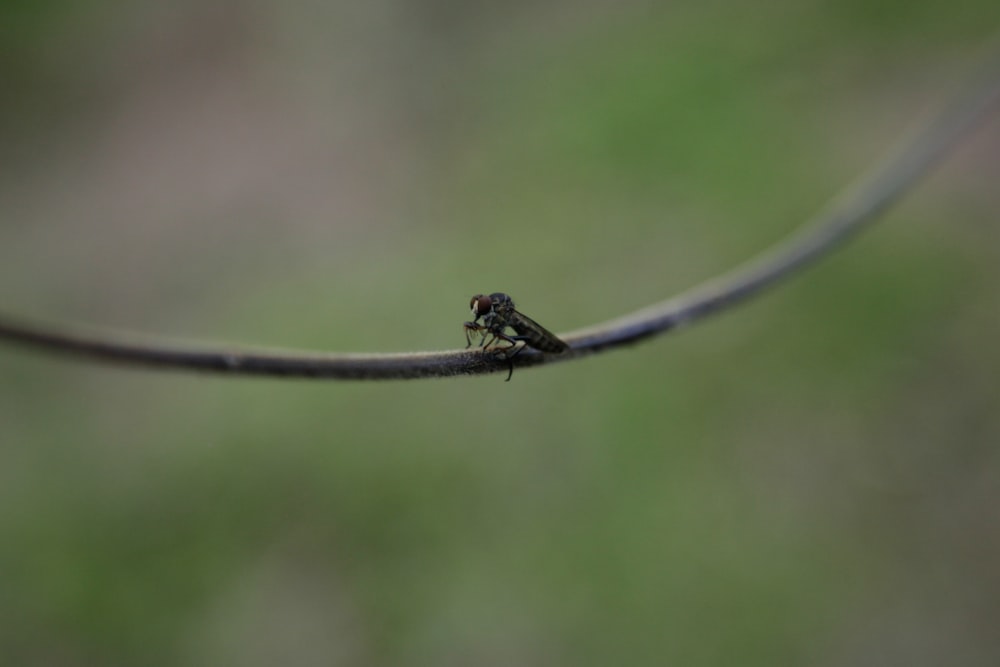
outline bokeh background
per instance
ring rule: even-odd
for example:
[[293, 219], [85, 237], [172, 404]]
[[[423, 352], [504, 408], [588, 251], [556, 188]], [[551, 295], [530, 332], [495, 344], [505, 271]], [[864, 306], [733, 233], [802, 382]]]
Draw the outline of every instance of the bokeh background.
[[[871, 233], [764, 297], [701, 325], [626, 351], [503, 376], [373, 384], [224, 378], [104, 366], [0, 344], [0, 663], [12, 665], [995, 665], [1000, 663], [1000, 121], [992, 121]], [[416, 0], [357, 2], [31, 1], [0, 4], [0, 306], [5, 313], [209, 341], [337, 351], [396, 351], [459, 348], [470, 294], [503, 290], [544, 325], [560, 332], [611, 318], [681, 291], [742, 261], [784, 236], [875, 161], [958, 87], [1000, 24], [1000, 2], [931, 0], [730, 2], [544, 1], [491, 4]]]

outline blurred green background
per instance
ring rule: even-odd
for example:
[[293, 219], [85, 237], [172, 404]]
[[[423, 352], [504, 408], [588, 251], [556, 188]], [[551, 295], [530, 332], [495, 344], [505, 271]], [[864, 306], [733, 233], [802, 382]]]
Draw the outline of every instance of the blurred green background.
[[[868, 235], [765, 297], [689, 330], [632, 349], [502, 377], [371, 384], [222, 378], [110, 367], [0, 345], [0, 663], [12, 665], [994, 665], [1000, 663], [1000, 273], [1000, 122], [994, 121]], [[998, 2], [568, 2], [474, 3], [384, 0], [363, 3], [257, 2], [4, 2], [1, 6], [0, 306], [5, 313], [122, 328], [186, 339], [340, 351], [395, 351], [459, 348], [470, 294], [506, 290], [531, 317], [558, 332], [609, 319], [681, 291], [746, 259], [786, 234], [885, 153], [960, 83], [1000, 23]]]

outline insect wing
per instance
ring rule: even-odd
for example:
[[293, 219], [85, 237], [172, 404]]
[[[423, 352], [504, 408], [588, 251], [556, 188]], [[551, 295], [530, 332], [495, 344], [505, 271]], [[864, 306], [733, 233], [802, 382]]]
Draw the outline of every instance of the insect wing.
[[568, 349], [568, 345], [552, 333], [530, 318], [516, 310], [513, 310], [508, 325], [530, 346], [544, 352], [559, 353]]

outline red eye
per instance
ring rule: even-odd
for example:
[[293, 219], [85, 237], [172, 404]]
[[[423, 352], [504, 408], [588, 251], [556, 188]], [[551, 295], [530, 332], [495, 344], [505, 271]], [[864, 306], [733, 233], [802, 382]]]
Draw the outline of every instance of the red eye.
[[471, 310], [474, 316], [477, 318], [486, 314], [492, 309], [492, 301], [490, 297], [483, 295], [476, 295], [471, 299], [470, 306]]

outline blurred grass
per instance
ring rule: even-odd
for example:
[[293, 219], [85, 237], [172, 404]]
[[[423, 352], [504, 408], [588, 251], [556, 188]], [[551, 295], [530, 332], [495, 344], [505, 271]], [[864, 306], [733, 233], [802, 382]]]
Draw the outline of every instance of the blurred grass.
[[[996, 196], [964, 193], [970, 172], [996, 170], [995, 150], [950, 167], [872, 233], [774, 293], [692, 330], [628, 351], [501, 378], [365, 385], [220, 379], [107, 368], [0, 348], [0, 655], [4, 664], [891, 664], [994, 664], [998, 543], [992, 521], [1000, 434], [995, 273]], [[15, 204], [0, 226], [0, 281], [5, 308], [202, 338], [343, 351], [457, 348], [468, 295], [503, 288], [531, 315], [558, 332], [610, 317], [683, 289], [753, 254], [787, 232], [880, 155], [968, 62], [1000, 16], [995, 3], [892, 2], [585, 6], [555, 3], [439, 22], [440, 6], [380, 3], [367, 9], [253, 6], [229, 25], [191, 4], [169, 11], [131, 8], [127, 22], [101, 29], [101, 59], [118, 52], [127, 63], [98, 83], [107, 120], [73, 118], [71, 109], [45, 116], [66, 145], [43, 141], [37, 122], [8, 114], [1, 134], [38, 149], [21, 175], [8, 163], [0, 195]], [[95, 75], [88, 59], [33, 62], [47, 39], [33, 16], [34, 31], [5, 69], [76, 81]], [[169, 124], [180, 114], [201, 140], [190, 162]], [[336, 21], [339, 40], [321, 41], [323, 21]], [[75, 142], [113, 147], [80, 157]], [[221, 47], [184, 55], [190, 39]]]

